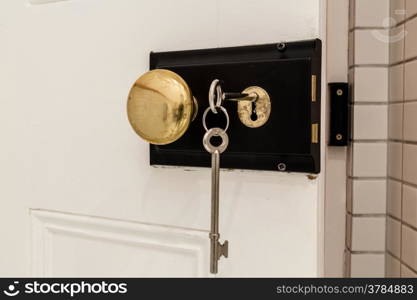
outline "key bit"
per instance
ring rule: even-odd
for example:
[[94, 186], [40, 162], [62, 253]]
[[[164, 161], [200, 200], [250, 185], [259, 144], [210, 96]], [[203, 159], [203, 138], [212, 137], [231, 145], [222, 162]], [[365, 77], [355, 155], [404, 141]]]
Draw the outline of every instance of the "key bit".
[[221, 256], [224, 256], [226, 259], [228, 256], [228, 246], [229, 244], [227, 240], [226, 239], [222, 245], [219, 241], [218, 247], [219, 251], [218, 252], [218, 258], [219, 260]]

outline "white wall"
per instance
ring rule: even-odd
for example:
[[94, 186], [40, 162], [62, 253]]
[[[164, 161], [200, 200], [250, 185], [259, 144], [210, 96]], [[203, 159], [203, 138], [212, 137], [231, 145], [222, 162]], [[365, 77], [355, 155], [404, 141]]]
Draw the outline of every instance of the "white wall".
[[[149, 166], [148, 145], [134, 134], [126, 118], [126, 96], [133, 81], [148, 68], [148, 55], [151, 50], [160, 51], [253, 44], [315, 38], [320, 36], [319, 20], [320, 16], [319, 0], [286, 1], [282, 0], [210, 1], [197, 0], [153, 1], [123, 0], [71, 0], [34, 5], [24, 0], [0, 1], [0, 141], [0, 237], [1, 241], [0, 276], [29, 275], [30, 239], [29, 209], [33, 208], [205, 230], [209, 227], [209, 173], [208, 169], [154, 168]], [[231, 171], [222, 174], [221, 223], [223, 236], [229, 239], [235, 260], [253, 259], [258, 263], [249, 269], [231, 263], [231, 259], [222, 261], [226, 276], [317, 276], [321, 270], [318, 261], [321, 238], [318, 232], [320, 211], [320, 180], [308, 180], [306, 174], [286, 174], [271, 172]], [[270, 266], [267, 272], [262, 268], [266, 264]]]

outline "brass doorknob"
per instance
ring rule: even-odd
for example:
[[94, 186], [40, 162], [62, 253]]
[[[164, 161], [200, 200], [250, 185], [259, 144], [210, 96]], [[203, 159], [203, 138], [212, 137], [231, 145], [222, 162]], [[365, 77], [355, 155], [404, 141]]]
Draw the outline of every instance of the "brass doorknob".
[[152, 144], [161, 145], [172, 143], [181, 137], [186, 131], [197, 112], [197, 102], [193, 97], [190, 89], [185, 81], [177, 74], [171, 71], [163, 69], [156, 69], [148, 72], [139, 77], [133, 85], [129, 93], [127, 107], [128, 118], [131, 125], [137, 134], [142, 138]]

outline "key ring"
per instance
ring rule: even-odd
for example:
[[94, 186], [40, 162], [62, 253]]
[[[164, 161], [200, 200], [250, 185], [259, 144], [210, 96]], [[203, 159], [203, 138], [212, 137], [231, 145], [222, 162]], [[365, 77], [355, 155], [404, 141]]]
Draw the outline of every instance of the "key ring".
[[[224, 129], [222, 129], [226, 132], [229, 126], [229, 116], [226, 109], [222, 106], [218, 106], [217, 108], [221, 108], [220, 109], [224, 114], [226, 118], [226, 125]], [[209, 131], [206, 124], [206, 117], [209, 111], [211, 111], [211, 107], [207, 107], [203, 114], [202, 120], [204, 129], [207, 131]]]
[[[220, 80], [214, 79], [211, 84], [209, 90], [208, 98], [209, 102], [209, 106], [211, 110], [214, 114], [218, 113], [217, 109], [222, 105], [223, 101], [246, 101], [255, 102], [258, 100], [259, 96], [257, 92], [251, 92], [247, 93], [243, 92], [239, 93], [233, 92], [223, 92], [221, 87]], [[246, 91], [248, 89], [248, 88], [244, 90]], [[256, 88], [260, 89], [259, 87]]]
[[[222, 129], [215, 127], [216, 128], [212, 128], [206, 132], [203, 138], [203, 145], [207, 152], [208, 152], [212, 154], [216, 151], [220, 152], [218, 153], [223, 153], [226, 149], [228, 145], [229, 141], [228, 137], [225, 131]], [[219, 136], [222, 140], [221, 144], [218, 146], [214, 146], [210, 141], [213, 136]]]
[[218, 79], [214, 79], [211, 84], [209, 90], [209, 103], [211, 111], [215, 114], [219, 113], [218, 112], [216, 108], [221, 107], [223, 93], [220, 85], [220, 81]]

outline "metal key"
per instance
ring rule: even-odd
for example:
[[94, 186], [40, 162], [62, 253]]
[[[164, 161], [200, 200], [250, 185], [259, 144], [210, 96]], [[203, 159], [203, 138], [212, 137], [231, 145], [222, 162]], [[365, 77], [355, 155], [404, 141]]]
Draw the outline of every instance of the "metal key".
[[[212, 155], [212, 177], [211, 200], [211, 230], [209, 236], [211, 241], [210, 264], [210, 272], [214, 274], [218, 273], [218, 260], [223, 256], [227, 258], [228, 256], [228, 243], [227, 239], [222, 245], [219, 241], [220, 236], [219, 231], [219, 187], [220, 165], [220, 153], [224, 152], [228, 145], [229, 140], [225, 130], [218, 128], [212, 128], [208, 130], [204, 136], [203, 141], [204, 148]], [[222, 140], [221, 144], [217, 146], [212, 145], [210, 139], [215, 136], [219, 136]]]

